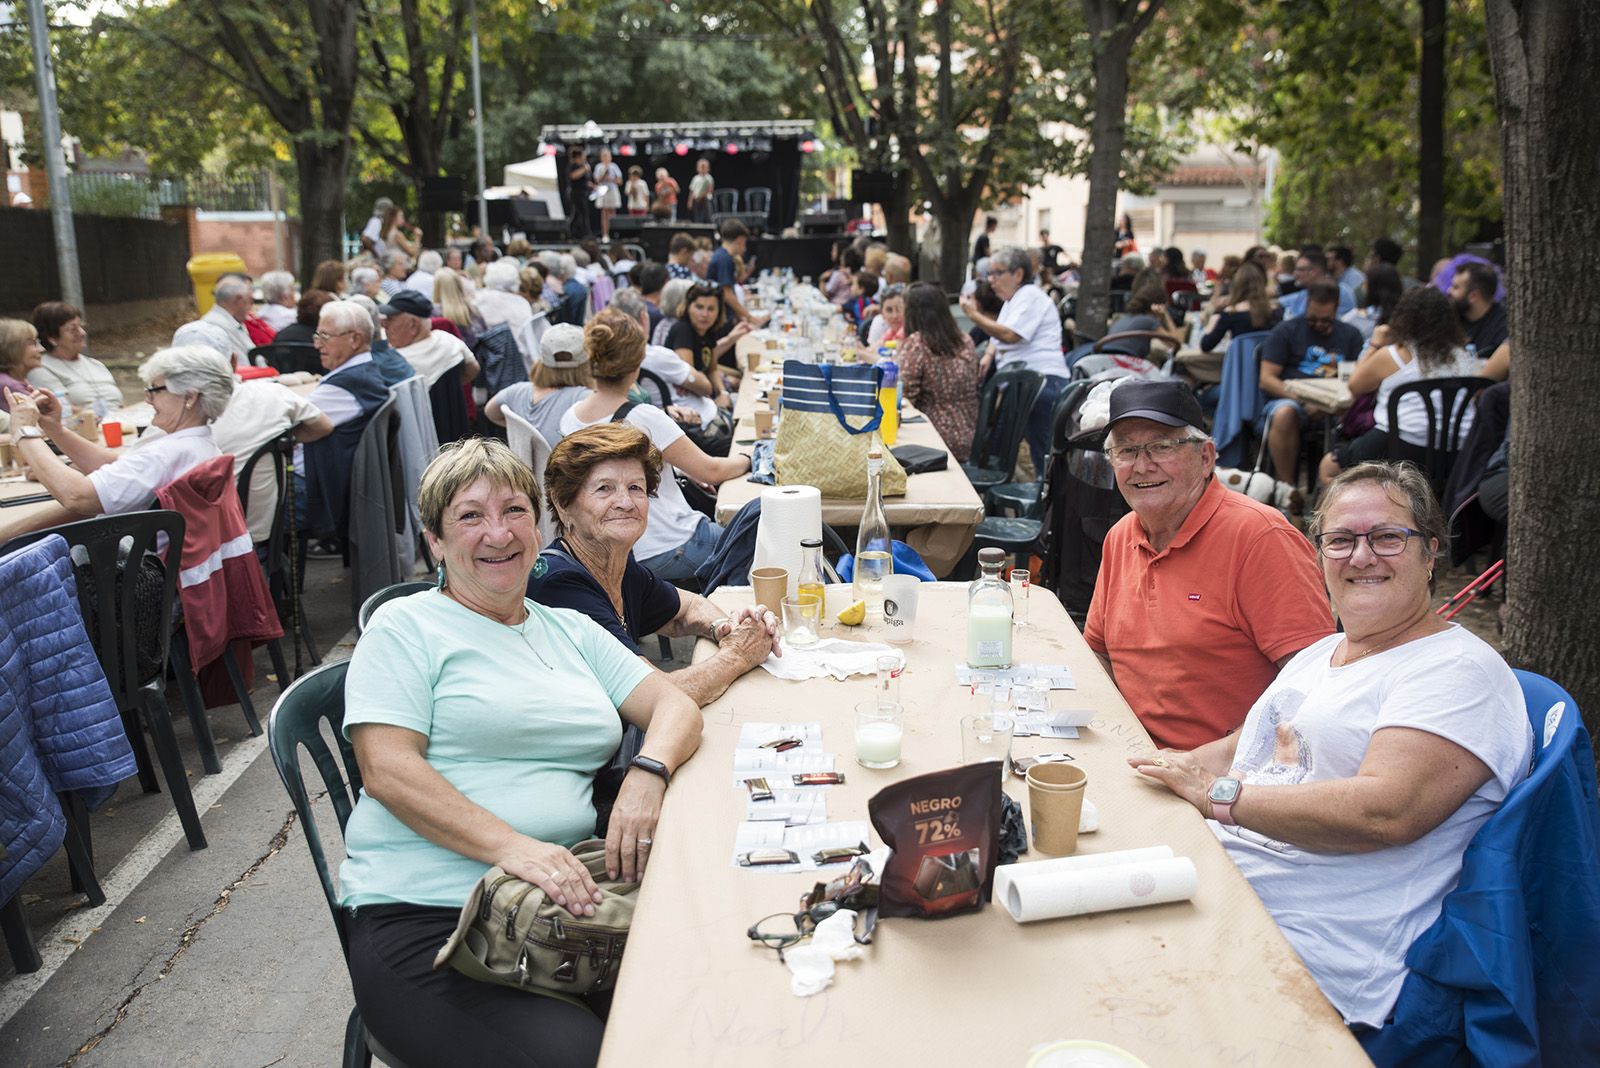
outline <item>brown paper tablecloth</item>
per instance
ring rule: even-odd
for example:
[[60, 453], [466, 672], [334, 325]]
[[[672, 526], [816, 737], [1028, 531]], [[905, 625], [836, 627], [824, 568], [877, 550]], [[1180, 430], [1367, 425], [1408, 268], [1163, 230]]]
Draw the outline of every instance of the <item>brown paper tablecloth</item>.
[[[848, 781], [828, 792], [829, 820], [866, 819], [867, 800], [890, 781], [959, 763], [959, 721], [970, 701], [952, 672], [965, 640], [965, 590], [960, 584], [924, 584], [903, 687], [907, 710], [904, 762], [895, 770], [870, 772], [853, 762], [852, 707], [871, 693], [872, 679], [783, 681], [755, 669], [707, 709], [703, 746], [669, 788], [607, 1027], [601, 1063], [612, 1068], [666, 1065], [817, 1068], [823, 1064], [1021, 1066], [1034, 1045], [1068, 1037], [1121, 1045], [1155, 1068], [1233, 1064], [1313, 1066], [1367, 1064], [1362, 1051], [1196, 811], [1160, 787], [1138, 779], [1124, 758], [1152, 744], [1052, 595], [1035, 588], [1030, 613], [1034, 625], [1016, 631], [1018, 661], [1070, 664], [1079, 688], [1054, 692], [1054, 708], [1093, 708], [1097, 718], [1080, 740], [1018, 739], [1017, 753], [1068, 751], [1089, 774], [1087, 796], [1099, 807], [1102, 829], [1079, 839], [1082, 853], [1166, 844], [1195, 862], [1200, 886], [1193, 901], [1019, 926], [997, 905], [945, 920], [884, 919], [864, 960], [840, 963], [832, 987], [809, 999], [791, 995], [788, 970], [745, 938], [748, 925], [773, 912], [792, 911], [815, 875], [756, 873], [729, 866], [746, 794], [731, 785], [732, 752], [744, 722], [818, 722]], [[748, 602], [748, 589], [724, 588], [713, 599], [729, 610]], [[1026, 806], [1026, 787], [1010, 776], [1006, 788]]]
[[[946, 470], [909, 476], [904, 496], [884, 498], [886, 520], [923, 559], [937, 576], [946, 576], [968, 549], [983, 515], [983, 502], [952, 456]], [[760, 376], [746, 375], [733, 409], [737, 421], [733, 450], [748, 454], [752, 446], [737, 443], [755, 439], [754, 413], [766, 388], [766, 368]], [[717, 493], [716, 521], [726, 524], [740, 508], [760, 494], [766, 487], [741, 478], [723, 483]], [[822, 504], [823, 522], [836, 527], [855, 527], [859, 522], [865, 501], [824, 497]], [[942, 439], [929, 421], [908, 424], [902, 421], [895, 445], [916, 444], [948, 451]], [[911, 416], [918, 414], [908, 405], [902, 415]]]

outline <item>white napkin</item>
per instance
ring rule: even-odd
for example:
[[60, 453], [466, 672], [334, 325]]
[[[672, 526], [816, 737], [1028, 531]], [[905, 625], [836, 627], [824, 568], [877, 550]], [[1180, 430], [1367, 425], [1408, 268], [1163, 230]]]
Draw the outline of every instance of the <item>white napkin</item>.
[[826, 639], [809, 646], [797, 647], [785, 643], [782, 658], [771, 656], [760, 665], [774, 676], [785, 679], [800, 680], [830, 676], [842, 681], [853, 675], [871, 675], [876, 673], [876, 658], [885, 655], [900, 655], [898, 650], [886, 644], [857, 642], [840, 639]]
[[792, 975], [791, 990], [796, 997], [806, 997], [819, 993], [831, 984], [835, 970], [835, 961], [857, 959], [865, 955], [862, 947], [854, 940], [854, 928], [856, 913], [852, 910], [842, 909], [820, 923], [809, 941], [785, 952], [786, 963]]

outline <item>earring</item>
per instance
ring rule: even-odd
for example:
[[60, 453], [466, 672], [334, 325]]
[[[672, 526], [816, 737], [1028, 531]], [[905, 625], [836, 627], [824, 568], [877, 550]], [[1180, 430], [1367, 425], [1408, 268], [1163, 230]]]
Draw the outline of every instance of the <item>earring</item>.
[[548, 563], [541, 557], [537, 558], [532, 570], [532, 576], [536, 579], [542, 579], [548, 571]]
[[437, 588], [443, 590], [446, 586], [446, 574], [444, 565], [442, 562], [438, 564], [436, 571], [437, 579]]

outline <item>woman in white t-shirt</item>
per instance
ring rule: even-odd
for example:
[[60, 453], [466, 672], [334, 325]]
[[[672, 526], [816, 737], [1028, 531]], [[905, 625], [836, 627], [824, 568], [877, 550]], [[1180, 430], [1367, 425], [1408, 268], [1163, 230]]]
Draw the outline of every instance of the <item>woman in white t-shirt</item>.
[[111, 409], [122, 407], [122, 393], [110, 370], [104, 363], [85, 354], [87, 331], [82, 311], [70, 304], [52, 301], [41, 304], [33, 310], [32, 321], [46, 352], [39, 365], [28, 373], [28, 384], [50, 393], [65, 393], [70, 403], [79, 407]]
[[[164, 433], [143, 439], [120, 453], [88, 440], [62, 425], [59, 403], [52, 394], [36, 390], [29, 396], [10, 393], [12, 433], [22, 459], [31, 466], [34, 478], [50, 493], [60, 507], [40, 510], [17, 527], [0, 528], [0, 539], [82, 518], [148, 509], [157, 491], [205, 461], [220, 456], [210, 424], [226, 411], [235, 383], [230, 362], [211, 349], [195, 345], [159, 350], [138, 369], [154, 412], [153, 426]], [[49, 448], [47, 440], [55, 444], [71, 466]]]
[[[1430, 286], [1418, 286], [1401, 297], [1387, 326], [1389, 335], [1398, 339], [1392, 344], [1370, 347], [1352, 372], [1348, 385], [1355, 396], [1374, 393], [1374, 427], [1355, 439], [1342, 443], [1322, 458], [1318, 479], [1326, 486], [1343, 470], [1365, 461], [1388, 456], [1390, 395], [1400, 386], [1429, 379], [1478, 375], [1478, 361], [1466, 347], [1466, 337], [1449, 297]], [[1424, 449], [1428, 438], [1427, 403], [1422, 396], [1410, 395], [1400, 399], [1398, 432], [1402, 442]], [[1471, 428], [1476, 405], [1471, 397], [1457, 396], [1460, 421], [1454, 446], [1458, 447]]]
[[646, 433], [667, 462], [645, 532], [633, 549], [637, 560], [667, 582], [687, 581], [712, 554], [723, 529], [687, 503], [676, 477], [679, 472], [713, 491], [723, 482], [749, 473], [749, 457], [742, 454], [721, 458], [709, 456], [687, 437], [674, 418], [653, 405], [632, 403], [627, 394], [636, 381], [645, 355], [645, 334], [637, 321], [610, 307], [593, 317], [583, 330], [595, 387], [594, 392], [570, 408], [560, 420], [563, 436], [587, 426], [613, 421], [626, 404], [625, 420]]
[[1034, 282], [1032, 263], [1026, 250], [1009, 246], [991, 254], [988, 281], [1003, 305], [997, 318], [984, 313], [974, 294], [961, 297], [960, 305], [974, 324], [995, 340], [995, 357], [985, 356], [979, 367], [980, 380], [987, 377], [991, 364], [1001, 370], [1018, 365], [1047, 376], [1030, 415], [1026, 434], [1035, 471], [1044, 471], [1047, 458], [1051, 416], [1056, 399], [1070, 378], [1063, 350], [1060, 312], [1045, 292]]
[[1505, 661], [1479, 637], [1434, 615], [1430, 594], [1434, 567], [1449, 538], [1447, 524], [1425, 478], [1409, 465], [1372, 462], [1343, 473], [1325, 490], [1311, 526], [1335, 612], [1344, 628], [1298, 653], [1252, 707], [1238, 732], [1190, 752], [1168, 751], [1129, 759], [1136, 770], [1161, 782], [1199, 809], [1334, 1006], [1352, 1026], [1383, 1028], [1401, 990], [1408, 947], [1437, 919], [1443, 899], [1458, 881], [1464, 851], [1478, 830], [1528, 772], [1534, 742], [1521, 688]]

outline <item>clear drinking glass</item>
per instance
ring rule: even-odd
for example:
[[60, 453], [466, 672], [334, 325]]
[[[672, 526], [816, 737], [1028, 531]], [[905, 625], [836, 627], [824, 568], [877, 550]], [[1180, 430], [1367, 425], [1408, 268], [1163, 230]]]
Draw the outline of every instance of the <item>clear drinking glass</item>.
[[879, 702], [884, 704], [897, 705], [901, 703], [900, 691], [903, 662], [900, 656], [891, 654], [880, 656], [876, 659], [876, 695]]
[[1003, 769], [1008, 766], [1014, 725], [1014, 721], [1010, 716], [990, 713], [969, 716], [962, 719], [962, 764], [971, 764], [994, 760], [1000, 761]]
[[1028, 626], [1028, 601], [1031, 584], [1031, 574], [1029, 570], [1021, 568], [1011, 568], [1009, 579], [1013, 600], [1013, 618], [1015, 626], [1020, 627]]
[[819, 641], [821, 601], [813, 597], [784, 597], [782, 611], [786, 643], [798, 647], [808, 646]]

